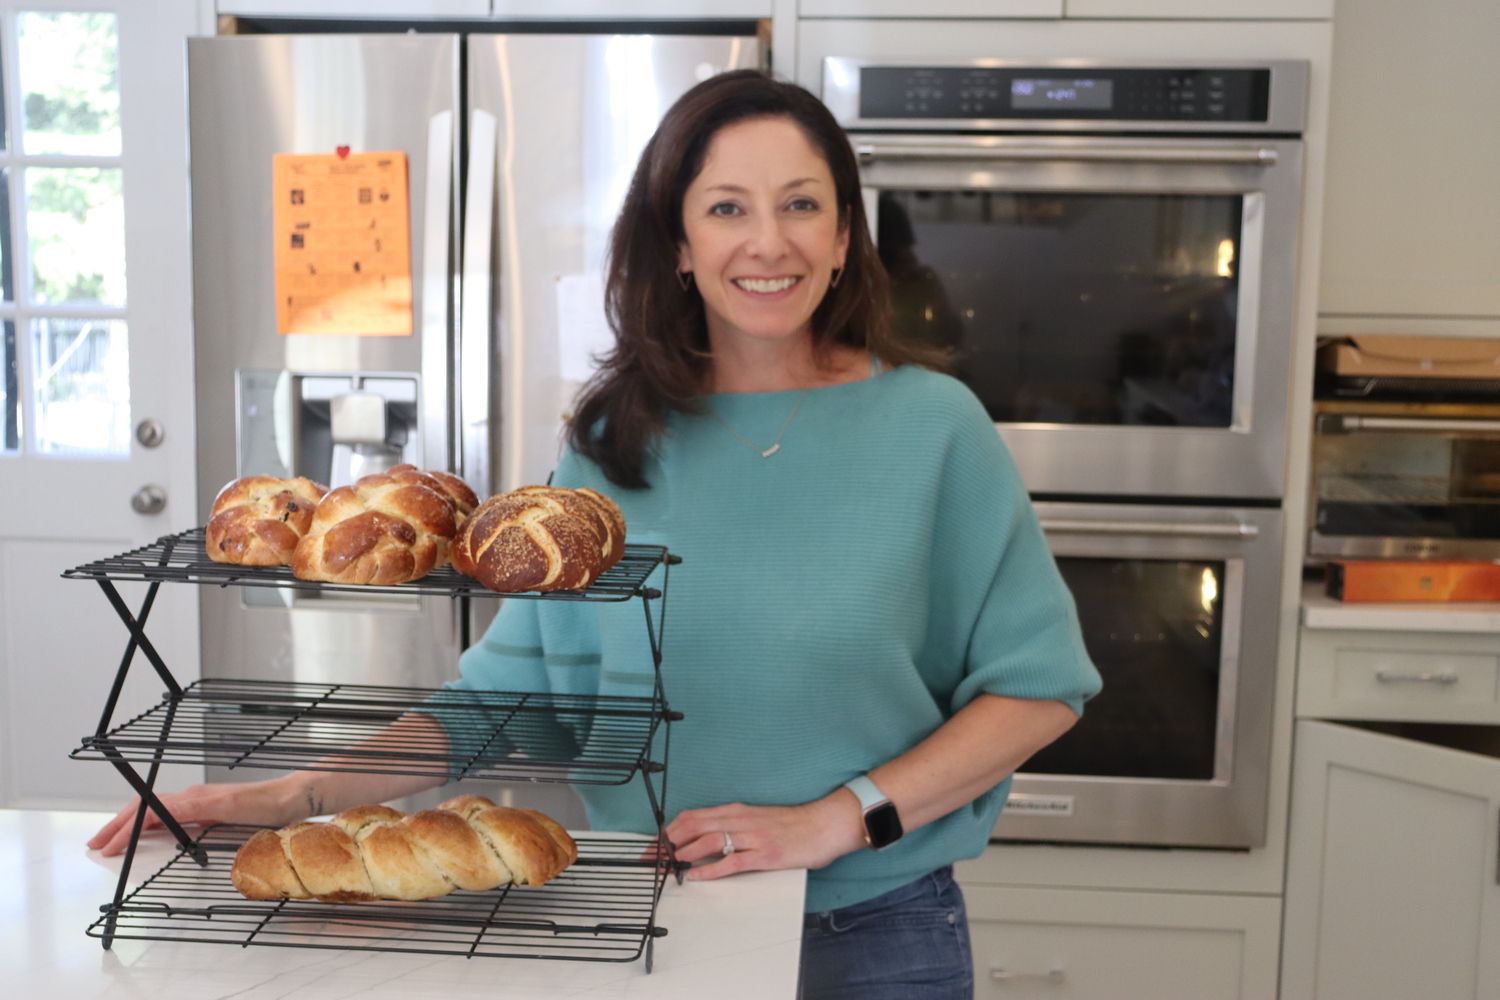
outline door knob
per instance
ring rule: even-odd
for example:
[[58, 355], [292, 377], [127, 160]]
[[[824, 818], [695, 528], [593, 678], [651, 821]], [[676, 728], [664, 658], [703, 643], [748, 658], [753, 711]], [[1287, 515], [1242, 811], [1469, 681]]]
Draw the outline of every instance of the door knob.
[[163, 442], [165, 435], [164, 425], [156, 418], [148, 418], [141, 421], [135, 429], [135, 435], [139, 443], [145, 448], [156, 448]]
[[145, 515], [155, 515], [163, 511], [167, 503], [167, 497], [165, 489], [161, 486], [156, 484], [147, 484], [133, 494], [130, 501], [132, 507], [137, 513]]

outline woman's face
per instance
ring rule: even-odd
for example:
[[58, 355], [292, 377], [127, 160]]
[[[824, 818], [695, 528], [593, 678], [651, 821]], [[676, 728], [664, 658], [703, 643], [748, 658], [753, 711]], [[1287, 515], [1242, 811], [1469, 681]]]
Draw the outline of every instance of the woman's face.
[[739, 122], [721, 129], [710, 142], [703, 168], [684, 194], [683, 217], [686, 240], [680, 249], [679, 271], [691, 271], [706, 308], [710, 337], [773, 341], [810, 333], [810, 318], [828, 290], [833, 271], [843, 267], [848, 246], [848, 229], [840, 227], [835, 185], [828, 164], [795, 123], [785, 118], [763, 118]]

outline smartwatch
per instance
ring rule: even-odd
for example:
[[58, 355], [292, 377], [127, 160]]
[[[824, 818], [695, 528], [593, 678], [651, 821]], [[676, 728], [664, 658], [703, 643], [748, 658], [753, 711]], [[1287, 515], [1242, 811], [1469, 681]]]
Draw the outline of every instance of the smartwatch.
[[879, 789], [867, 775], [861, 775], [843, 785], [856, 795], [861, 807], [865, 831], [864, 840], [871, 849], [878, 851], [888, 847], [897, 842], [905, 834], [895, 806]]

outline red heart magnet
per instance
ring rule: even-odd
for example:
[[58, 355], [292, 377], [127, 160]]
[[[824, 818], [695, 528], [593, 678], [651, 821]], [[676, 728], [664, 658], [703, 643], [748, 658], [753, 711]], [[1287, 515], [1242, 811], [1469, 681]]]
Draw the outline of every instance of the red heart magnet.
[[346, 145], [343, 145], [336, 147], [336, 153], [341, 158], [347, 158], [350, 152], [350, 146]]

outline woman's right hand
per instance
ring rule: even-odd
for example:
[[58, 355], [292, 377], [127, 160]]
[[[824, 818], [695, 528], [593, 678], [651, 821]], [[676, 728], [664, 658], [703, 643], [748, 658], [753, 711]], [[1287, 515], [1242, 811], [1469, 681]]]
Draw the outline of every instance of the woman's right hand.
[[[160, 794], [159, 798], [179, 824], [205, 826], [217, 823], [242, 823], [266, 826], [283, 826], [315, 814], [305, 796], [300, 797], [288, 777], [248, 783], [200, 784], [178, 792]], [[140, 801], [138, 796], [99, 830], [87, 845], [91, 849], [99, 849], [106, 858], [120, 854], [129, 842], [131, 829]], [[143, 830], [160, 829], [164, 825], [154, 811], [148, 809]]]

